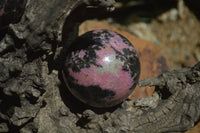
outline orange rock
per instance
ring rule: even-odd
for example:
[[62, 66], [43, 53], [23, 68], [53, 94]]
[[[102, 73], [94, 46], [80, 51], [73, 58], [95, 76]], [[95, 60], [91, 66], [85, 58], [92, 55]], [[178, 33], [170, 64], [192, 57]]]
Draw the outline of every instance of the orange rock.
[[198, 124], [193, 127], [193, 128], [186, 132], [184, 133], [200, 133], [200, 121]]
[[[158, 76], [158, 75], [167, 70], [168, 70], [169, 66], [168, 63], [163, 55], [155, 46], [155, 45], [148, 41], [146, 41], [135, 36], [125, 31], [121, 30], [118, 29], [111, 25], [110, 25], [105, 21], [89, 21], [89, 20], [82, 23], [79, 28], [79, 35], [84, 34], [85, 32], [97, 29], [103, 29], [112, 30], [121, 34], [127, 38], [134, 46], [136, 49], [139, 56], [140, 61], [141, 65], [141, 71], [140, 80], [142, 80], [146, 78]], [[134, 100], [136, 100], [142, 97], [144, 97], [151, 96], [153, 93], [155, 88], [153, 87], [141, 87], [137, 86], [132, 93], [128, 98]]]

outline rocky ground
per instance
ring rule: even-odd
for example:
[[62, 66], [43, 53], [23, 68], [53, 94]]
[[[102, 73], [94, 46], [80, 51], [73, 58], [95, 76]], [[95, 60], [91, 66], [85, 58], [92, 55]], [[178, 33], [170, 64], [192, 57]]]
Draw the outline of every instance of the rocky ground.
[[[75, 22], [80, 22], [79, 35], [94, 28], [104, 28], [114, 30], [126, 36], [135, 46], [140, 57], [141, 65], [141, 75], [140, 80], [145, 78], [154, 77], [169, 69], [185, 68], [193, 65], [200, 61], [200, 30], [198, 1], [182, 0], [131, 0], [117, 1], [115, 5], [115, 10], [109, 5], [115, 1], [111, 0], [98, 0], [103, 2], [101, 6], [108, 6], [107, 9], [113, 12], [108, 12], [98, 7], [92, 6], [88, 6], [86, 10], [83, 6], [76, 8], [75, 12], [69, 12], [77, 5], [76, 1], [64, 0], [29, 0], [27, 4], [26, 11], [19, 23], [9, 25], [0, 35], [0, 68], [1, 72], [0, 77], [0, 132], [19, 132], [23, 133], [32, 132], [46, 132], [50, 133], [61, 132], [80, 132], [84, 133], [103, 132], [109, 133], [118, 132], [134, 132], [146, 130], [163, 132], [172, 130], [185, 131], [194, 126], [192, 121], [197, 122], [196, 117], [199, 110], [199, 102], [191, 98], [199, 95], [196, 90], [199, 86], [193, 88], [180, 86], [179, 82], [186, 86], [185, 79], [188, 78], [192, 81], [186, 85], [194, 85], [192, 78], [183, 72], [171, 72], [164, 74], [162, 82], [170, 80], [165, 87], [171, 90], [167, 92], [166, 97], [159, 97], [156, 92], [153, 97], [146, 98], [146, 104], [144, 99], [133, 102], [138, 98], [150, 96], [154, 92], [154, 87], [136, 89], [124, 103], [111, 109], [99, 109], [93, 108], [78, 101], [69, 93], [63, 81], [61, 74], [64, 59], [62, 53], [65, 46], [76, 37], [76, 32], [79, 25]], [[187, 133], [196, 133], [200, 132], [199, 123]], [[176, 88], [177, 94], [172, 96], [170, 91]], [[79, 20], [82, 16], [86, 16], [85, 21]], [[178, 127], [170, 127], [174, 124], [179, 124]], [[198, 65], [193, 72], [197, 72], [199, 68]], [[199, 79], [194, 79], [194, 82], [199, 81]], [[193, 106], [189, 105], [191, 101]], [[192, 90], [191, 94], [188, 90]]]

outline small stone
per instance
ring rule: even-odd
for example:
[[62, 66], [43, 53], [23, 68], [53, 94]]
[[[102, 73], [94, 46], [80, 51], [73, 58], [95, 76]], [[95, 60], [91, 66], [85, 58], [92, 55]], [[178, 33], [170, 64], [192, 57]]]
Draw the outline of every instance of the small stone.
[[138, 56], [134, 47], [126, 38], [119, 34], [113, 31], [107, 30], [94, 30], [86, 33], [82, 35], [74, 41], [69, 49], [65, 64], [63, 71], [64, 78], [67, 85], [72, 94], [78, 99], [83, 102], [92, 106], [97, 107], [109, 107], [114, 106], [118, 104], [128, 97], [135, 87], [138, 81], [140, 72], [140, 64]]
[[169, 19], [172, 21], [176, 21], [178, 17], [178, 10], [176, 9], [171, 9]]
[[[152, 43], [143, 39], [141, 39], [123, 30], [119, 30], [113, 26], [108, 24], [106, 21], [94, 21], [88, 20], [81, 24], [79, 28], [79, 35], [83, 34], [88, 31], [99, 29], [106, 29], [115, 31], [126, 37], [134, 46], [136, 49], [137, 53], [138, 53], [141, 65], [141, 69], [140, 80], [142, 80], [148, 78], [157, 76], [163, 72], [169, 69], [168, 61], [166, 59], [161, 51], [156, 48], [155, 44]], [[155, 87], [150, 87], [146, 86], [144, 87], [140, 87], [137, 85], [135, 89], [134, 89], [132, 93], [128, 98], [135, 101], [140, 98], [150, 96], [153, 94]]]
[[70, 111], [68, 110], [70, 109], [65, 106], [61, 106], [61, 108], [59, 110], [61, 115], [66, 116], [68, 116]]

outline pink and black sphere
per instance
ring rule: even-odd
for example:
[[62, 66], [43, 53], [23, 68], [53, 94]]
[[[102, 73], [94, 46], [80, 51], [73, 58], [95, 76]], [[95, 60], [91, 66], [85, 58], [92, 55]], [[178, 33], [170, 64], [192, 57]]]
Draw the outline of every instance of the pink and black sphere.
[[63, 72], [64, 79], [67, 86], [70, 92], [78, 99], [84, 103], [96, 107], [111, 107], [116, 105], [120, 103], [129, 96], [135, 87], [138, 81], [140, 73], [140, 64], [138, 56], [134, 47], [126, 38], [119, 34], [113, 31], [105, 30], [94, 30], [86, 33], [77, 38], [68, 49], [68, 53], [65, 62]]

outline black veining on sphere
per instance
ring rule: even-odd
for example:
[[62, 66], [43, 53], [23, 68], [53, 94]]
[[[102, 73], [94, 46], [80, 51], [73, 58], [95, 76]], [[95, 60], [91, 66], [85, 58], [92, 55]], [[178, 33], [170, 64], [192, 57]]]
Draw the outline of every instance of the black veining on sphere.
[[88, 86], [84, 86], [82, 85], [76, 84], [76, 80], [72, 77], [70, 75], [67, 71], [64, 71], [65, 77], [67, 81], [67, 83], [70, 88], [69, 88], [73, 94], [74, 95], [77, 97], [78, 97], [84, 101], [88, 103], [88, 102], [91, 103], [96, 104], [94, 103], [105, 104], [107, 103], [103, 103], [102, 99], [106, 98], [106, 99], [110, 100], [108, 99], [113, 99], [114, 95], [115, 97], [115, 92], [111, 90], [105, 89], [101, 89], [98, 85], [90, 86], [86, 87]]
[[118, 34], [122, 39], [124, 43], [132, 47], [134, 46], [129, 42], [129, 40], [124, 37], [120, 34]]
[[124, 66], [129, 66], [132, 71], [131, 70], [131, 75], [133, 78], [134, 74], [135, 73], [140, 71], [140, 63], [134, 52], [127, 48], [124, 48], [123, 50], [124, 56], [122, 57], [127, 58], [123, 61], [125, 61]]
[[[72, 71], [75, 72], [80, 72], [80, 69], [84, 68], [88, 68], [91, 66], [89, 65], [94, 65], [98, 67], [103, 67], [96, 63], [96, 59], [98, 58], [95, 52], [95, 50], [99, 50], [102, 49], [103, 44], [102, 46], [101, 40], [94, 40], [93, 38], [94, 34], [91, 32], [87, 32], [87, 33], [77, 38], [71, 45], [68, 51], [69, 53], [67, 57], [67, 61], [71, 60], [71, 62], [66, 62], [67, 68], [72, 68]], [[71, 58], [72, 57], [72, 53], [70, 52], [74, 51], [74, 53], [78, 53], [80, 52], [80, 50], [86, 50], [86, 52], [83, 58], [79, 58], [77, 54], [75, 57]]]
[[[66, 64], [66, 68], [71, 68], [73, 72], [80, 72], [82, 68], [90, 68], [91, 64], [92, 65], [99, 67], [103, 67], [101, 65], [97, 64], [96, 60], [98, 57], [95, 51], [97, 51], [101, 49], [104, 49], [105, 45], [104, 43], [105, 43], [109, 42], [110, 38], [114, 37], [115, 36], [108, 31], [106, 30], [102, 30], [99, 32], [94, 33], [93, 31], [90, 31], [77, 38], [74, 42], [69, 49], [69, 55], [68, 55]], [[123, 66], [122, 67], [123, 71], [127, 71], [130, 73], [131, 77], [134, 77], [134, 81], [138, 81], [138, 80], [140, 73], [140, 63], [138, 58], [134, 49], [132, 50], [128, 48], [123, 48], [122, 51], [119, 51], [112, 46], [110, 47], [115, 51], [116, 59], [120, 60], [120, 61], [124, 62]], [[115, 32], [118, 36], [120, 36], [124, 44], [134, 48], [132, 44], [126, 38], [119, 34]], [[83, 58], [80, 58], [79, 55], [80, 50], [85, 50], [85, 54]], [[75, 57], [72, 57], [72, 51], [75, 53], [77, 53]], [[103, 35], [103, 39], [102, 41], [102, 37]]]
[[[68, 61], [71, 60], [73, 61], [67, 62], [67, 66], [65, 67], [69, 68], [72, 68], [72, 71], [75, 72], [80, 72], [80, 69], [84, 68], [88, 68], [91, 66], [89, 65], [94, 65], [98, 67], [102, 67], [100, 65], [96, 64], [96, 60], [97, 56], [95, 52], [95, 51], [90, 48], [89, 49], [86, 53], [83, 58], [78, 58], [80, 57], [76, 56], [72, 58], [71, 59], [71, 55], [70, 54], [67, 58], [69, 59], [67, 59]], [[78, 52], [80, 51], [75, 51]]]
[[115, 51], [116, 55], [116, 57], [119, 57], [124, 55], [120, 52], [121, 51], [116, 50], [112, 45], [111, 48]]
[[94, 38], [95, 38], [95, 41], [101, 43], [102, 45], [102, 41], [100, 37], [103, 33], [104, 35], [104, 41], [109, 41], [110, 39], [111, 38], [115, 36], [111, 34], [106, 30], [102, 30], [101, 32], [96, 33], [92, 33]]
[[[121, 61], [125, 62], [123, 66], [122, 67], [124, 71], [130, 71], [131, 77], [134, 77], [135, 73], [137, 75], [134, 80], [137, 81], [138, 77], [139, 79], [140, 71], [140, 63], [138, 57], [136, 55], [136, 51], [132, 51], [128, 48], [124, 48], [123, 51], [123, 53], [117, 50], [111, 46], [111, 48], [115, 51], [116, 55], [116, 58], [121, 60]], [[101, 34], [104, 34], [104, 37], [106, 41], [110, 41], [109, 40], [110, 37], [114, 37], [114, 35], [110, 34], [111, 33], [106, 30], [102, 30], [102, 32], [99, 32], [94, 35], [96, 40], [101, 43], [101, 39], [100, 38]], [[129, 40], [122, 36], [122, 35], [115, 32], [116, 34], [120, 36], [123, 41], [123, 43], [131, 47], [133, 47], [133, 46], [129, 41]], [[127, 67], [128, 65], [129, 67], [129, 68]]]
[[[88, 50], [84, 52], [86, 52], [83, 58], [80, 58], [78, 55], [78, 54], [74, 57], [72, 59], [72, 53], [70, 53], [67, 57], [67, 61], [71, 61], [69, 62], [67, 62], [67, 66], [65, 67], [70, 68], [72, 68], [73, 72], [80, 72], [80, 69], [85, 68], [89, 68], [91, 64], [96, 66], [101, 67], [100, 65], [96, 64], [96, 60], [97, 56], [94, 50], [99, 49], [99, 46], [94, 44], [93, 46], [90, 45], [85, 48], [82, 48], [82, 50], [86, 49]], [[79, 46], [85, 47], [86, 46], [85, 43], [77, 42], [75, 42], [77, 43], [72, 45], [74, 46], [78, 46], [76, 47], [80, 48]], [[74, 53], [79, 53], [80, 51], [81, 50], [78, 50], [74, 51]], [[79, 44], [83, 44], [84, 45], [79, 45]]]

